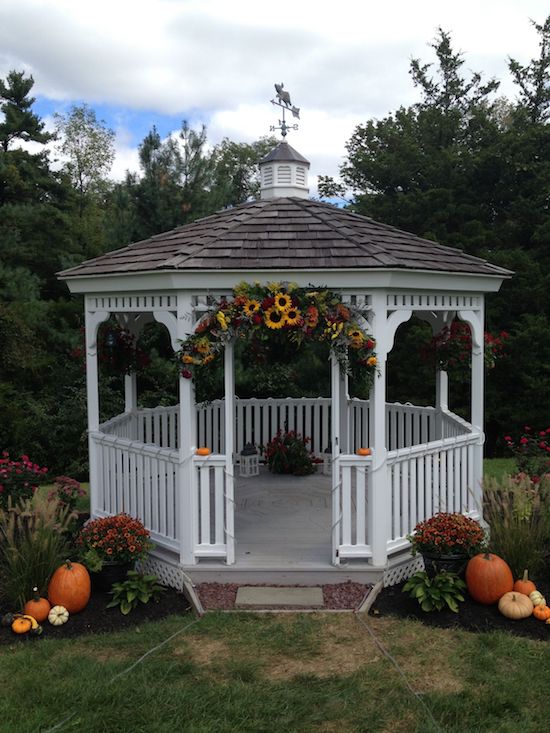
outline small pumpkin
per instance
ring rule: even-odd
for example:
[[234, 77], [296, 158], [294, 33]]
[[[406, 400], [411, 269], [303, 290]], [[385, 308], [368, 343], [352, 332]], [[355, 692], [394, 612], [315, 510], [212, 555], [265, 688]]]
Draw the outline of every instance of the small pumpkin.
[[20, 615], [13, 619], [11, 626], [13, 632], [19, 635], [28, 633], [32, 627], [32, 623], [30, 619]]
[[48, 620], [52, 625], [57, 626], [62, 625], [68, 621], [69, 617], [69, 613], [66, 608], [60, 605], [54, 605], [51, 609], [48, 615]]
[[371, 450], [370, 448], [358, 448], [357, 451], [357, 455], [362, 456], [370, 456], [372, 451]]
[[514, 584], [513, 590], [517, 592], [522, 593], [527, 596], [532, 592], [536, 590], [536, 586], [528, 577], [528, 570], [525, 568], [522, 579], [518, 579]]
[[533, 610], [533, 614], [537, 619], [546, 621], [546, 620], [550, 619], [550, 607], [543, 605], [536, 605]]
[[486, 605], [496, 604], [504, 594], [512, 591], [514, 583], [512, 572], [507, 563], [499, 556], [489, 553], [481, 553], [471, 558], [468, 563], [465, 576], [468, 591], [474, 600]]
[[33, 598], [26, 603], [23, 610], [23, 613], [31, 616], [39, 623], [44, 622], [47, 618], [51, 605], [47, 599], [40, 597], [37, 587], [33, 587]]
[[200, 456], [208, 456], [211, 452], [210, 448], [204, 447], [200, 447], [196, 449], [196, 454]]
[[91, 593], [91, 583], [90, 576], [85, 566], [79, 563], [68, 560], [53, 573], [48, 588], [48, 597], [51, 604], [64, 606], [70, 614], [77, 613], [85, 608], [89, 600]]
[[546, 604], [546, 599], [537, 589], [529, 594], [529, 597], [535, 607], [536, 606], [542, 605], [545, 606]]
[[517, 620], [529, 617], [533, 612], [533, 605], [528, 596], [518, 592], [511, 591], [504, 594], [500, 599], [498, 603], [498, 608], [502, 615], [513, 620]]

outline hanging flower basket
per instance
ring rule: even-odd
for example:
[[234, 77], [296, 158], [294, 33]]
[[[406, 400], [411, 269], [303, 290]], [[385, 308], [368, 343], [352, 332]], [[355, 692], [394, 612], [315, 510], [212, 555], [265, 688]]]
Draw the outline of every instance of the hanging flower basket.
[[184, 341], [177, 355], [183, 377], [193, 379], [195, 367], [212, 363], [223, 350], [225, 344], [238, 338], [267, 341], [282, 333], [298, 347], [307, 342], [327, 342], [342, 367], [349, 373], [352, 366], [357, 366], [372, 379], [376, 371], [375, 341], [360, 325], [363, 315], [360, 310], [342, 301], [340, 295], [327, 289], [300, 288], [293, 283], [271, 283], [267, 285], [241, 283], [233, 290], [233, 297], [217, 301], [208, 312], [203, 315], [196, 325], [194, 334]]
[[[441, 369], [462, 377], [468, 377], [471, 369], [472, 339], [470, 327], [466, 322], [456, 320], [451, 323], [450, 327], [445, 327], [435, 336], [431, 340], [428, 345], [424, 346], [421, 353], [425, 361], [433, 362]], [[484, 355], [485, 367], [489, 370], [494, 368], [499, 358], [503, 355], [505, 348], [505, 342], [509, 336], [507, 332], [501, 332], [495, 335], [485, 330], [484, 335]]]

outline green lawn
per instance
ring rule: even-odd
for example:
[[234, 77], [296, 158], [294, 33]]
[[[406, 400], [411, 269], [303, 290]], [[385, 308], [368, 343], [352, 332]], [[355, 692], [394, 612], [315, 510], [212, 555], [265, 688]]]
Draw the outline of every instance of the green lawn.
[[[374, 642], [366, 627], [352, 614], [300, 614], [283, 615], [211, 614], [190, 626], [191, 617], [172, 618], [122, 633], [63, 641], [37, 639], [0, 648], [0, 730], [12, 733], [63, 731], [155, 733], [286, 733], [318, 731], [343, 733], [509, 733], [539, 733], [547, 728], [550, 700], [547, 693], [550, 662], [549, 645], [498, 633], [478, 635], [425, 627], [418, 622], [384, 618], [365, 620], [399, 666], [401, 674]], [[180, 630], [179, 634], [130, 669], [136, 660]]]
[[484, 476], [487, 478], [501, 479], [503, 475], [517, 473], [517, 469], [513, 458], [493, 458], [493, 459], [484, 459]]

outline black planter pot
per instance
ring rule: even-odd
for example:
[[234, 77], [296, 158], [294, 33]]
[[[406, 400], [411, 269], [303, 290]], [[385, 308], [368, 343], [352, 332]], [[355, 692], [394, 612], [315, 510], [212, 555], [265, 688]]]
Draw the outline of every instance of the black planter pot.
[[442, 572], [451, 572], [456, 573], [460, 576], [463, 576], [469, 559], [467, 555], [446, 555], [422, 553], [426, 572], [428, 577], [432, 578], [436, 575]]
[[113, 584], [119, 582], [124, 582], [128, 571], [134, 569], [134, 563], [130, 562], [122, 563], [113, 563], [105, 562], [101, 570], [97, 572], [91, 572], [91, 577], [94, 590], [104, 592], [109, 592]]

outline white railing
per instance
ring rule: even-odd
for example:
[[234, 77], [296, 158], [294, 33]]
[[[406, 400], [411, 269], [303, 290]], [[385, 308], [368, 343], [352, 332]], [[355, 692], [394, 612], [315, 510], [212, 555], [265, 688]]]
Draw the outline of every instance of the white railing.
[[135, 414], [128, 412], [127, 413], [123, 413], [101, 424], [100, 428], [100, 432], [110, 435], [131, 440], [136, 440], [136, 421]]
[[178, 449], [178, 430], [179, 410], [179, 406], [172, 406], [168, 407], [160, 406], [162, 407], [140, 409], [135, 413], [136, 427], [135, 440], [148, 444], [152, 444], [163, 448]]
[[170, 549], [179, 550], [179, 494], [178, 490], [179, 454], [176, 452], [134, 442], [127, 439], [100, 433], [92, 433], [91, 437], [94, 444], [98, 463], [96, 491], [94, 495], [95, 512], [99, 515], [113, 515], [124, 511], [139, 518], [151, 532], [152, 539], [159, 545]]
[[[266, 445], [279, 430], [293, 430], [311, 439], [308, 446], [313, 453], [320, 455], [330, 443], [331, 402], [330, 398], [300, 398], [274, 399], [235, 399], [235, 452], [239, 453], [248, 442], [259, 446]], [[208, 446], [214, 454], [225, 452], [224, 430], [224, 400], [209, 402], [197, 406], [198, 419], [197, 430], [198, 441], [200, 445]]]
[[467, 514], [476, 514], [480, 511], [475, 502], [474, 471], [474, 447], [479, 441], [480, 437], [476, 432], [430, 443], [388, 452], [388, 462], [389, 490], [391, 494], [391, 512], [390, 537], [388, 541], [388, 551], [408, 546], [406, 536], [411, 533], [417, 523], [440, 511], [461, 512]]
[[193, 532], [196, 539], [194, 550], [196, 557], [226, 558], [228, 553], [228, 521], [232, 507], [227, 506], [231, 499], [227, 494], [226, 467], [226, 459], [224, 455], [210, 455], [204, 458], [196, 456], [193, 460], [195, 471], [195, 485], [196, 491], [193, 515]]
[[333, 489], [333, 545], [337, 550], [338, 559], [351, 558], [362, 558], [366, 559], [372, 556], [372, 551], [369, 543], [368, 530], [371, 521], [369, 515], [370, 504], [369, 500], [370, 480], [372, 462], [370, 457], [361, 457], [354, 455], [341, 455], [336, 459], [337, 463], [336, 476], [339, 476], [339, 481]]

